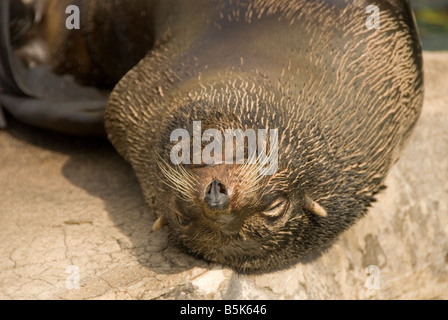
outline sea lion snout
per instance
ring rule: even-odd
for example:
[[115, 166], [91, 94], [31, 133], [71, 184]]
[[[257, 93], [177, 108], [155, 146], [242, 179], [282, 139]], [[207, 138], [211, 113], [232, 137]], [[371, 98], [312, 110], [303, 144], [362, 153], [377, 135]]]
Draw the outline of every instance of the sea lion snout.
[[215, 179], [204, 189], [204, 201], [208, 209], [214, 211], [218, 210], [223, 211], [227, 210], [229, 206], [229, 196], [227, 187], [220, 181]]

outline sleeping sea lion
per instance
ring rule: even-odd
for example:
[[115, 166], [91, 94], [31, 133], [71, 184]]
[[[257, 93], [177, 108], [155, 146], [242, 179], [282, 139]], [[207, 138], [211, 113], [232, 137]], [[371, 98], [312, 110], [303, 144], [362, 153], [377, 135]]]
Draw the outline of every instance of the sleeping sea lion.
[[[248, 273], [267, 272], [292, 265], [308, 254], [324, 247], [366, 214], [377, 193], [384, 189], [384, 180], [406, 144], [420, 114], [423, 98], [422, 52], [415, 20], [409, 2], [394, 0], [299, 0], [281, 1], [275, 0], [131, 1], [51, 1], [39, 25], [48, 56], [49, 77], [58, 78], [69, 75], [70, 85], [78, 90], [74, 96], [53, 98], [53, 93], [44, 90], [43, 98], [35, 98], [10, 66], [13, 59], [2, 58], [2, 82], [8, 90], [0, 99], [8, 111], [30, 123], [38, 124], [28, 106], [36, 101], [51, 101], [61, 115], [60, 120], [72, 124], [70, 131], [91, 131], [90, 122], [102, 124], [101, 102], [105, 90], [108, 97], [104, 123], [108, 138], [119, 152], [132, 166], [140, 182], [146, 201], [158, 216], [155, 230], [167, 225], [172, 242], [195, 256]], [[65, 30], [65, 9], [70, 3], [79, 6], [81, 29]], [[89, 114], [87, 105], [78, 101], [88, 101], [99, 116], [83, 119], [76, 116]], [[59, 128], [43, 110], [45, 127]], [[25, 73], [37, 73], [30, 66]], [[6, 16], [2, 2], [2, 20]]]

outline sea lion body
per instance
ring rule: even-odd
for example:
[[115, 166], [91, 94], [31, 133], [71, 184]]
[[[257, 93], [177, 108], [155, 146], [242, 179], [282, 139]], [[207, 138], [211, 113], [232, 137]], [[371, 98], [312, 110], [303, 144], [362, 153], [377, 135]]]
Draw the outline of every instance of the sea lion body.
[[[265, 272], [291, 265], [307, 254], [328, 244], [366, 213], [376, 194], [384, 188], [384, 179], [408, 140], [422, 108], [423, 86], [421, 47], [412, 13], [406, 1], [375, 1], [380, 14], [380, 28], [367, 27], [369, 1], [300, 0], [292, 1], [166, 1], [136, 1], [148, 19], [146, 23], [148, 53], [122, 78], [123, 71], [114, 69], [114, 57], [120, 66], [132, 64], [140, 54], [129, 57], [129, 47], [118, 46], [111, 49], [111, 44], [132, 29], [132, 19], [115, 21], [104, 18], [112, 3], [126, 7], [125, 1], [80, 1], [81, 8], [88, 13], [83, 31], [90, 59], [110, 79], [121, 78], [111, 93], [106, 110], [106, 128], [109, 139], [134, 169], [148, 204], [159, 216], [158, 225], [167, 224], [173, 241], [195, 256], [230, 266], [242, 272]], [[184, 129], [194, 136], [194, 121], [202, 123], [201, 133], [210, 128], [224, 133], [226, 129], [278, 129], [278, 168], [274, 174], [260, 177], [257, 164], [173, 165], [170, 158], [174, 143], [170, 134], [177, 129]], [[100, 64], [97, 57], [106, 57]]]

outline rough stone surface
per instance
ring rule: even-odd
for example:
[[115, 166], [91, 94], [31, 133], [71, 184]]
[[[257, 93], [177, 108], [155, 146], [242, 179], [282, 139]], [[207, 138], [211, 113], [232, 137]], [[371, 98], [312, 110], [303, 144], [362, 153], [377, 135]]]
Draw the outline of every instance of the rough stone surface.
[[[258, 276], [241, 275], [220, 266], [207, 264], [182, 253], [168, 243], [166, 231], [152, 232], [153, 214], [146, 208], [137, 182], [129, 166], [105, 142], [70, 138], [23, 126], [10, 119], [10, 128], [0, 134], [0, 299], [296, 299], [448, 299], [448, 52], [425, 52], [426, 92], [424, 111], [409, 145], [387, 180], [388, 189], [381, 194], [366, 218], [345, 233], [322, 255], [284, 271]], [[79, 289], [75, 284], [79, 276]]]

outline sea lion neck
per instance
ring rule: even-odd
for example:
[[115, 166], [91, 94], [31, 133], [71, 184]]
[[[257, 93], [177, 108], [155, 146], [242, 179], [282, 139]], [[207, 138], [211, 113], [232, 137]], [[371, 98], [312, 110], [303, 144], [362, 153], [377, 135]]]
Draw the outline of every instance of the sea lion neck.
[[167, 126], [186, 124], [191, 125], [193, 121], [202, 121], [203, 128], [230, 129], [256, 129], [268, 125], [274, 114], [281, 112], [287, 101], [279, 91], [271, 85], [269, 81], [255, 74], [236, 72], [224, 72], [219, 74], [219, 70], [201, 74], [196, 78], [188, 79], [172, 89], [167, 95], [166, 104], [171, 113], [167, 117]]

